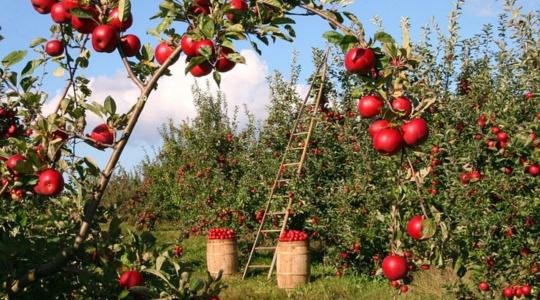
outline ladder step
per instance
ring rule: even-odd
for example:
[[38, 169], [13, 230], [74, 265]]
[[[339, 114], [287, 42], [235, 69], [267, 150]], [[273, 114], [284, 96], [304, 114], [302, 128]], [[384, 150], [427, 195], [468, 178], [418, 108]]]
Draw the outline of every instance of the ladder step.
[[292, 150], [302, 150], [305, 148], [303, 147], [295, 147], [291, 148], [288, 149]]
[[305, 131], [307, 132], [297, 132], [292, 134], [296, 136], [302, 135], [305, 135], [309, 133], [310, 132]]
[[269, 233], [272, 232], [281, 232], [281, 230], [277, 229], [271, 229], [267, 230], [261, 230], [261, 232]]
[[248, 268], [270, 268], [270, 265], [249, 265]]
[[273, 213], [269, 213], [267, 214], [276, 215], [285, 215], [285, 212], [271, 212]]
[[292, 163], [287, 163], [281, 165], [283, 166], [289, 166], [298, 165], [301, 163], [299, 162], [296, 162]]
[[255, 247], [255, 250], [261, 250], [266, 251], [271, 250], [275, 250], [276, 248], [275, 246], [269, 247], [263, 246], [259, 246], [261, 247]]
[[289, 182], [293, 179], [279, 179], [277, 180], [275, 181], [277, 182]]

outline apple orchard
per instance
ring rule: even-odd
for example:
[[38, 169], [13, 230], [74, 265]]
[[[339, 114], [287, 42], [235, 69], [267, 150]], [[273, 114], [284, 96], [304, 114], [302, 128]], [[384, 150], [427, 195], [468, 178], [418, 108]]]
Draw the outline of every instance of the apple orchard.
[[[65, 298], [74, 299], [109, 299], [113, 297], [140, 299], [216, 299], [227, 288], [220, 278], [196, 279], [183, 269], [183, 246], [160, 244], [153, 232], [167, 223], [179, 231], [180, 241], [207, 235], [208, 240], [238, 240], [240, 265], [244, 264], [261, 221], [270, 187], [303, 100], [295, 93], [299, 69], [294, 62], [290, 81], [279, 74], [269, 75], [270, 99], [267, 119], [258, 124], [248, 115], [248, 125], [241, 127], [227, 116], [225, 96], [214, 96], [198, 87], [193, 90], [197, 115], [191, 122], [165, 124], [162, 131], [163, 145], [154, 158], [145, 159], [135, 173], [121, 172], [117, 165], [137, 123], [159, 82], [179, 59], [186, 59], [185, 76], [208, 77], [219, 86], [223, 72], [235, 72], [235, 66], [246, 62], [235, 47], [235, 41], [247, 40], [258, 53], [264, 55], [264, 46], [279, 39], [294, 42], [296, 23], [311, 15], [330, 25], [323, 37], [329, 43], [328, 78], [322, 83], [314, 72], [308, 82], [322, 91], [320, 107], [312, 107], [318, 121], [310, 143], [305, 167], [287, 193], [293, 204], [287, 225], [278, 242], [310, 241], [314, 263], [330, 267], [336, 277], [367, 276], [375, 282], [383, 281], [394, 296], [414, 293], [416, 272], [449, 271], [456, 277], [445, 285], [446, 292], [458, 299], [539, 298], [540, 276], [540, 125], [540, 13], [520, 11], [514, 0], [506, 0], [497, 26], [486, 25], [480, 33], [467, 39], [457, 35], [463, 1], [457, 1], [449, 19], [449, 34], [429, 26], [423, 27], [422, 41], [410, 41], [408, 19], [403, 18], [399, 40], [383, 31], [365, 32], [361, 21], [343, 5], [348, 1], [214, 0], [165, 0], [155, 4], [157, 27], [148, 29], [150, 43], [143, 44], [140, 37], [129, 33], [133, 22], [145, 22], [132, 15], [130, 0], [27, 0], [41, 17], [51, 17], [51, 37], [32, 40], [31, 47], [38, 57], [28, 60], [26, 50], [15, 50], [3, 58], [0, 70], [0, 157], [1, 163], [0, 266], [0, 295], [7, 299]], [[127, 111], [119, 111], [112, 96], [98, 103], [89, 101], [92, 91], [82, 71], [92, 68], [91, 57], [99, 53], [122, 61], [128, 77], [140, 93], [136, 103]], [[40, 69], [49, 64], [65, 70], [66, 84], [59, 100], [50, 99], [41, 89]], [[103, 169], [73, 149], [82, 142], [100, 151], [111, 153]], [[323, 65], [324, 50], [313, 49], [313, 66]], [[94, 128], [87, 128], [87, 118], [93, 114], [104, 121]], [[52, 114], [43, 114], [43, 105], [56, 100]], [[281, 222], [274, 217], [275, 229]]]

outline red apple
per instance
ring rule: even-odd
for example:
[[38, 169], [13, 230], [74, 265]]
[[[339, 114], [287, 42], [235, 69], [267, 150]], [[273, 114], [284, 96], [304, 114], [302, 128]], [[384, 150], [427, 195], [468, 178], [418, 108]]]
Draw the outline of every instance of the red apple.
[[376, 60], [375, 53], [369, 48], [360, 48], [358, 47], [350, 49], [346, 55], [345, 60], [345, 67], [349, 73], [353, 73], [368, 74], [375, 65], [375, 58]]
[[370, 118], [376, 116], [381, 113], [381, 110], [384, 105], [384, 103], [378, 96], [374, 96], [370, 95], [369, 96], [365, 96], [359, 99], [358, 106], [358, 111], [360, 115], [364, 118]]
[[496, 137], [499, 142], [505, 142], [505, 144], [508, 140], [508, 134], [504, 132], [499, 132]]
[[51, 10], [53, 5], [56, 3], [56, 0], [32, 0], [31, 2], [34, 8], [38, 13], [42, 14], [46, 14], [50, 13]]
[[413, 239], [418, 240], [422, 239], [423, 235], [422, 227], [422, 223], [424, 218], [420, 215], [416, 215], [411, 218], [407, 225], [407, 232]]
[[156, 47], [155, 52], [155, 56], [156, 60], [159, 64], [163, 64], [170, 57], [174, 51], [173, 47], [169, 44], [166, 42], [162, 42]]
[[412, 110], [412, 104], [411, 102], [408, 98], [404, 97], [398, 97], [392, 101], [391, 105], [393, 109], [394, 110], [402, 115], [403, 117], [407, 117], [411, 114]]
[[123, 32], [130, 28], [131, 27], [133, 22], [133, 18], [131, 13], [128, 13], [127, 16], [124, 16], [124, 20], [120, 22], [120, 16], [119, 11], [117, 6], [110, 11], [109, 16], [109, 20], [108, 25], [114, 26], [119, 32]]
[[526, 169], [529, 174], [534, 177], [538, 176], [540, 173], [540, 165], [536, 164], [535, 164], [528, 166], [527, 169]]
[[140, 40], [137, 36], [132, 34], [130, 34], [123, 36], [120, 40], [120, 47], [125, 56], [130, 57], [136, 56], [139, 52], [141, 48], [141, 44]]
[[181, 43], [181, 47], [183, 52], [189, 57], [196, 56], [198, 55], [195, 46], [197, 42], [191, 36], [186, 33], [182, 36]]
[[65, 8], [69, 10], [77, 8], [81, 7], [80, 6], [79, 0], [61, 0], [61, 2]]
[[26, 157], [20, 154], [16, 154], [9, 157], [5, 163], [6, 168], [11, 172], [14, 174], [18, 174], [18, 173], [15, 169], [17, 164], [26, 160]]
[[92, 35], [92, 44], [95, 51], [100, 52], [105, 52], [110, 53], [114, 51], [118, 45], [119, 35], [116, 27], [109, 25], [99, 25], [93, 30]]
[[527, 284], [521, 287], [521, 292], [523, 296], [528, 296], [530, 295], [532, 291], [532, 287], [529, 285]]
[[513, 298], [514, 294], [514, 289], [511, 287], [507, 287], [503, 289], [503, 296], [510, 299], [511, 298]]
[[204, 39], [197, 42], [196, 43], [194, 47], [197, 56], [198, 55], [202, 55], [202, 54], [201, 50], [204, 48], [208, 48], [211, 53], [211, 55], [214, 55], [215, 53], [214, 44], [211, 40], [207, 39]]
[[393, 154], [400, 150], [402, 145], [403, 141], [402, 137], [399, 131], [393, 128], [388, 128], [380, 130], [374, 137], [373, 140], [373, 145], [374, 149], [381, 153], [388, 154]]
[[48, 55], [53, 56], [53, 57], [62, 55], [64, 52], [64, 48], [63, 43], [59, 40], [49, 40], [45, 45], [45, 51]]
[[226, 14], [227, 19], [232, 22], [236, 22], [239, 20], [238, 16], [248, 10], [248, 6], [246, 2], [243, 0], [231, 0], [229, 4], [229, 7], [232, 12]]
[[415, 118], [408, 122], [407, 122], [401, 126], [401, 130], [403, 134], [403, 139], [407, 145], [413, 146], [421, 142], [427, 138], [428, 134], [428, 126], [425, 120], [421, 118]]
[[483, 281], [484, 282], [480, 282], [478, 286], [479, 290], [484, 292], [489, 290], [489, 284], [487, 282]]
[[204, 62], [194, 67], [190, 70], [190, 73], [195, 77], [202, 77], [207, 75], [211, 73], [212, 71], [212, 66], [211, 64], [207, 62]]
[[236, 63], [232, 61], [227, 58], [227, 55], [234, 52], [231, 48], [221, 47], [221, 49], [218, 60], [216, 61], [215, 68], [220, 72], [226, 72], [231, 70], [235, 67]]
[[137, 271], [132, 270], [134, 271], [127, 271], [122, 274], [119, 279], [119, 283], [120, 287], [128, 289], [133, 287], [136, 286], [141, 286], [143, 283], [143, 279], [142, 274]]
[[382, 268], [383, 274], [387, 279], [392, 280], [397, 280], [401, 279], [406, 276], [408, 269], [407, 262], [405, 258], [401, 256], [394, 255], [390, 255], [385, 257], [382, 263]]
[[112, 145], [113, 144], [115, 139], [114, 132], [109, 128], [107, 124], [101, 124], [96, 127], [93, 130], [90, 135], [90, 138], [95, 141], [94, 147], [98, 148], [102, 148], [102, 144], [108, 145]]
[[[92, 18], [80, 18], [74, 15], [72, 15], [71, 19], [71, 23], [74, 29], [81, 33], [86, 34], [92, 33], [97, 26], [98, 26], [97, 21], [99, 17], [99, 13], [95, 8], [91, 7], [87, 7], [83, 9], [83, 10], [92, 15]], [[63, 5], [67, 8], [65, 4]]]
[[44, 196], [49, 196], [47, 197], [55, 196], [62, 192], [64, 185], [64, 180], [61, 173], [54, 169], [46, 169], [39, 174], [38, 182], [34, 188], [34, 191], [38, 194]]
[[62, 3], [58, 2], [59, 3], [56, 3], [52, 6], [50, 14], [53, 21], [59, 24], [62, 23], [66, 23], [71, 21], [71, 15], [69, 11]]
[[390, 127], [390, 122], [384, 119], [380, 119], [371, 123], [368, 129], [368, 132], [372, 139], [379, 131]]
[[191, 8], [194, 14], [201, 14], [208, 15], [210, 12], [210, 1], [208, 0], [195, 0], [192, 5]]

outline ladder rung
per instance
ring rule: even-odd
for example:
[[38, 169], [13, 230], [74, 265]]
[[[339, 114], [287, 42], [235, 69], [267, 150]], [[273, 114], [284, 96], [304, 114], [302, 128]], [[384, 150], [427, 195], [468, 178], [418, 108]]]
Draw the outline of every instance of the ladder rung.
[[292, 163], [287, 163], [281, 165], [283, 166], [289, 166], [298, 165], [301, 163], [299, 162], [296, 162]]
[[276, 180], [276, 182], [289, 182], [292, 180], [290, 179], [280, 179]]
[[288, 149], [292, 150], [302, 150], [305, 148], [303, 147], [295, 147], [291, 148]]
[[262, 246], [260, 247], [255, 247], [256, 250], [262, 250], [266, 251], [270, 250], [274, 250], [277, 248], [274, 246], [270, 247]]
[[270, 268], [270, 265], [249, 265], [248, 268]]
[[292, 134], [296, 136], [302, 135], [305, 135], [309, 133], [310, 132], [305, 131], [307, 132], [297, 132]]
[[261, 232], [269, 233], [270, 232], [281, 232], [281, 230], [277, 229], [271, 229], [267, 230], [261, 230]]
[[286, 213], [284, 212], [273, 212], [268, 214], [275, 215], [283, 215]]

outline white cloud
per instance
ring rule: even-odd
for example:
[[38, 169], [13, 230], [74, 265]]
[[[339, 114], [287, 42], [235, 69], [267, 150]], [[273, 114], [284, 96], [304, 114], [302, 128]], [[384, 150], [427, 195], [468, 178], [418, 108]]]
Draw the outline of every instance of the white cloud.
[[481, 17], [492, 17], [497, 15], [500, 10], [502, 4], [494, 0], [468, 0], [470, 1], [465, 1], [464, 10], [471, 13], [476, 16]]
[[[211, 76], [196, 79], [190, 75], [184, 75], [185, 61], [182, 56], [177, 63], [171, 67], [171, 76], [161, 78], [157, 90], [152, 93], [142, 114], [132, 137], [131, 145], [152, 145], [159, 141], [158, 129], [166, 120], [170, 118], [177, 123], [195, 115], [195, 108], [193, 104], [192, 87], [197, 80], [199, 86], [205, 88], [207, 79], [210, 83], [211, 90], [214, 94], [219, 90]], [[266, 80], [268, 72], [268, 65], [252, 50], [242, 50], [241, 54], [246, 58], [246, 65], [239, 64], [233, 70], [222, 74], [221, 90], [226, 96], [230, 114], [235, 106], [239, 106], [242, 113], [244, 103], [250, 112], [260, 119], [266, 116], [266, 106], [269, 102], [269, 90]], [[126, 112], [137, 100], [138, 90], [127, 77], [125, 71], [121, 70], [112, 75], [102, 76], [91, 78], [90, 88], [94, 91], [90, 100], [100, 103], [109, 95], [115, 99], [118, 112]], [[88, 120], [88, 129], [104, 121], [92, 114]], [[45, 107], [44, 112], [51, 111], [53, 104]], [[239, 117], [239, 122], [245, 122], [246, 118]], [[55, 99], [49, 103], [56, 103]]]

